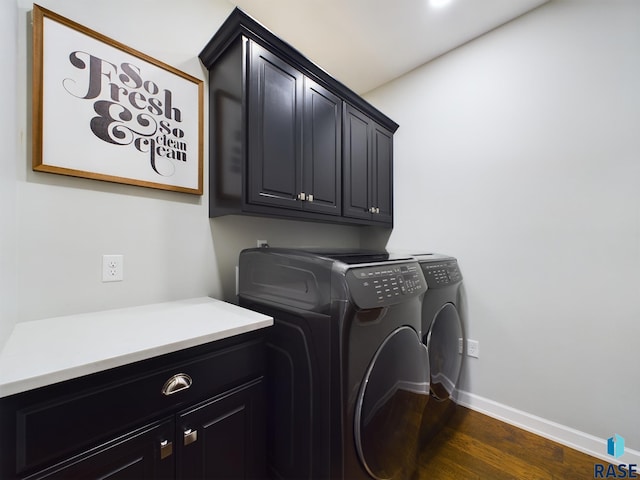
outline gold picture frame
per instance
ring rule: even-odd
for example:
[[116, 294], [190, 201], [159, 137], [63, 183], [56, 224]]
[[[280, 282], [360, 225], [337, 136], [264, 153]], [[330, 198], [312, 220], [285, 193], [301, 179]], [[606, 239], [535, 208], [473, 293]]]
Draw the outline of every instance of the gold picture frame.
[[33, 170], [200, 195], [203, 191], [203, 81], [42, 7], [33, 5]]

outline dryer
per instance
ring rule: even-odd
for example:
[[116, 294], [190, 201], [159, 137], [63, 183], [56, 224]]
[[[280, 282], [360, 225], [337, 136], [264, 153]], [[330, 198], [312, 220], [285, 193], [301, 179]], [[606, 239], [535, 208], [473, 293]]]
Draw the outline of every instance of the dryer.
[[268, 314], [274, 318], [274, 326], [269, 329], [267, 342], [268, 426], [268, 465], [272, 477], [287, 479], [354, 479], [399, 480], [409, 477], [415, 465], [422, 414], [429, 397], [429, 358], [420, 334], [422, 322], [422, 299], [427, 287], [420, 265], [413, 258], [391, 255], [386, 252], [351, 251], [317, 251], [270, 248], [259, 248], [241, 251], [239, 263], [239, 301], [242, 306]]
[[433, 400], [426, 407], [423, 415], [421, 437], [423, 445], [430, 442], [443, 427], [457, 405], [457, 390], [463, 363], [465, 351], [464, 341], [465, 337], [461, 304], [462, 294], [462, 275], [456, 258], [446, 255], [431, 253], [413, 254], [419, 264], [429, 287], [422, 301], [422, 339], [428, 350], [430, 373], [430, 392]]

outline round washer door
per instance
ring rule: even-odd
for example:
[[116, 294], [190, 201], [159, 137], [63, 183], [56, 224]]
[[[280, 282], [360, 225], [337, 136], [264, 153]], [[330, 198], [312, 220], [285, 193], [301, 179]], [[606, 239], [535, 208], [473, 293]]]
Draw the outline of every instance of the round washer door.
[[433, 321], [426, 338], [431, 375], [430, 379], [432, 395], [439, 400], [448, 400], [455, 391], [460, 374], [462, 363], [462, 353], [460, 346], [463, 338], [462, 325], [458, 312], [453, 304], [447, 302], [439, 311]]
[[361, 462], [369, 474], [376, 479], [383, 480], [397, 478], [406, 462], [415, 451], [417, 445], [422, 413], [429, 398], [429, 360], [427, 350], [415, 330], [406, 325], [393, 331], [383, 342], [374, 355], [361, 385], [356, 405], [355, 418], [355, 436], [356, 448]]

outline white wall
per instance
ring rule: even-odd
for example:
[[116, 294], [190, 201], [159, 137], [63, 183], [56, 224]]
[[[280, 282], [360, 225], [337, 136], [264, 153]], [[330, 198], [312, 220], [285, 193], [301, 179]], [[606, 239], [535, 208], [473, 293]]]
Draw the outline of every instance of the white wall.
[[[31, 30], [29, 26], [32, 1], [22, 0], [16, 2], [2, 2], [2, 47], [4, 65], [16, 65], [15, 54], [8, 50], [17, 36], [18, 58], [15, 78], [0, 78], [6, 98], [17, 99], [18, 121], [13, 108], [0, 108], [0, 129], [3, 133], [2, 194], [0, 207], [2, 226], [0, 258], [4, 261], [1, 280], [2, 314], [1, 346], [14, 322], [205, 295], [235, 300], [234, 280], [237, 255], [242, 248], [255, 246], [257, 238], [269, 240], [272, 245], [360, 245], [358, 228], [244, 217], [214, 220], [208, 219], [208, 140], [205, 136], [205, 195], [197, 196], [35, 172], [31, 170], [30, 95]], [[42, 6], [128, 45], [204, 80], [207, 93], [207, 73], [196, 57], [233, 8], [226, 0], [141, 1], [115, 0], [39, 0]], [[121, 283], [101, 283], [101, 259], [103, 254], [123, 254], [125, 278]], [[14, 258], [17, 265], [13, 272], [4, 270], [4, 263]], [[17, 136], [20, 141], [19, 152], [8, 149]], [[209, 129], [205, 111], [205, 133]]]
[[638, 348], [640, 326], [640, 3], [635, 0], [553, 0], [546, 5], [458, 49], [369, 94], [367, 98], [401, 125], [395, 139], [396, 225], [387, 245], [394, 249], [424, 249], [458, 256], [465, 278], [469, 315], [468, 336], [480, 341], [480, 359], [467, 361], [463, 390], [601, 438], [617, 433], [626, 438], [627, 447], [640, 450], [640, 378]]
[[[640, 171], [640, 94], [637, 87], [640, 70], [640, 4], [633, 0], [554, 0], [547, 5], [455, 51], [370, 94], [368, 98], [401, 125], [396, 137], [396, 227], [388, 242], [389, 248], [434, 250], [458, 256], [465, 276], [469, 312], [469, 336], [481, 342], [481, 358], [467, 363], [464, 388], [473, 393], [603, 438], [615, 432], [625, 436], [628, 446], [640, 450], [638, 348], [640, 308]], [[207, 194], [201, 197], [31, 172], [29, 121], [31, 48], [27, 28], [31, 1], [14, 2], [0, 2], [3, 65], [17, 65], [17, 78], [0, 77], [5, 97], [0, 114], [4, 158], [0, 171], [0, 315], [0, 346], [14, 322], [65, 314], [203, 295], [232, 299], [235, 258], [240, 249], [264, 237], [274, 245], [359, 245], [360, 229], [288, 221], [234, 217], [207, 219]], [[42, 5], [203, 79], [207, 77], [196, 56], [233, 7], [224, 0], [131, 2], [124, 0], [41, 0]], [[100, 260], [103, 253], [125, 254], [125, 282], [105, 284], [100, 282]], [[386, 232], [376, 232], [374, 243], [386, 240]], [[370, 231], [366, 229], [361, 240], [367, 245]], [[11, 50], [17, 29], [17, 52]]]
[[[3, 157], [0, 161], [0, 350], [13, 327], [16, 317], [15, 284], [16, 276], [16, 188], [15, 181], [16, 169], [14, 160], [17, 156], [19, 137], [17, 123], [16, 95], [12, 94], [16, 91], [16, 77], [12, 75], [0, 75], [0, 91], [5, 93], [0, 112], [0, 145], [3, 145]], [[0, 46], [0, 62], [9, 72], [17, 70], [17, 32], [18, 16], [17, 5], [13, 2], [0, 2]]]

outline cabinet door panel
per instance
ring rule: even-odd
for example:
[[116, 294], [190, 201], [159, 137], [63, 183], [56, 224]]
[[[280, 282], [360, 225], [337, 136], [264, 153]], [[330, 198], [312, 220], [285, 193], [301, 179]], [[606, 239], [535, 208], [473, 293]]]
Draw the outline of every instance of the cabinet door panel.
[[50, 480], [56, 479], [63, 480], [76, 478], [85, 480], [98, 479], [125, 480], [162, 479], [174, 479], [175, 465], [174, 454], [168, 455], [161, 459], [161, 442], [165, 441], [172, 442], [174, 437], [174, 419], [172, 417], [160, 423], [147, 426], [104, 444], [45, 470], [25, 478], [25, 480], [45, 479]]
[[306, 77], [305, 82], [304, 115], [303, 189], [306, 195], [313, 195], [312, 200], [304, 203], [305, 210], [337, 215], [341, 215], [341, 159], [342, 100]]
[[372, 166], [375, 170], [372, 198], [373, 206], [377, 208], [376, 214], [372, 216], [372, 219], [378, 221], [391, 222], [393, 214], [393, 140], [391, 132], [379, 126], [374, 124], [373, 133], [373, 157]]
[[265, 450], [266, 433], [264, 415], [264, 385], [262, 380], [258, 380], [178, 414], [178, 454], [177, 479], [193, 480], [197, 479], [208, 480], [256, 479], [264, 477], [266, 469]]
[[344, 143], [344, 157], [343, 161], [344, 173], [344, 207], [343, 216], [367, 219], [371, 217], [369, 210], [371, 205], [370, 196], [371, 173], [370, 168], [370, 150], [369, 119], [358, 111], [347, 105], [345, 112]]
[[254, 203], [286, 206], [290, 208], [300, 208], [297, 196], [301, 191], [301, 171], [300, 173], [303, 75], [295, 69], [258, 45], [250, 41], [251, 55], [250, 59], [249, 124], [248, 166], [249, 186], [248, 202]]

